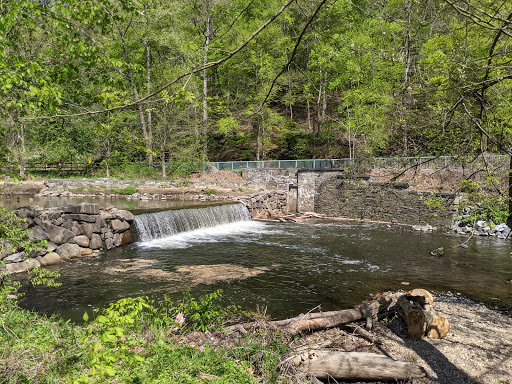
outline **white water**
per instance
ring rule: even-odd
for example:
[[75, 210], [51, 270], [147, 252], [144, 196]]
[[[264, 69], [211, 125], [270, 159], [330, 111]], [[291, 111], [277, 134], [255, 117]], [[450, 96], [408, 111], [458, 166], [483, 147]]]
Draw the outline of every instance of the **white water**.
[[219, 225], [207, 228], [202, 228], [180, 233], [173, 235], [136, 243], [138, 246], [144, 248], [187, 248], [199, 243], [214, 243], [224, 241], [235, 241], [242, 233], [246, 236], [253, 234], [267, 233], [265, 223], [250, 221], [243, 221]]
[[134, 218], [135, 225], [138, 235], [139, 241], [145, 243], [154, 243], [155, 245], [174, 241], [179, 245], [185, 238], [201, 237], [235, 231], [248, 224], [252, 223], [248, 210], [242, 203], [194, 209], [189, 209], [173, 210], [139, 215]]

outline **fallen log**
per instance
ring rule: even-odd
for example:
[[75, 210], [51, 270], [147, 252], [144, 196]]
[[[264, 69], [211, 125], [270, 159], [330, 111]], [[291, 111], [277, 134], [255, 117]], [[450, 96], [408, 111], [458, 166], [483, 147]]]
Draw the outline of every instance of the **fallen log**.
[[405, 321], [407, 326], [408, 332], [410, 337], [415, 340], [420, 340], [426, 335], [432, 338], [442, 338], [447, 334], [450, 328], [450, 324], [446, 318], [437, 314], [433, 308], [433, 299], [430, 293], [424, 290], [416, 289], [411, 291], [407, 294], [400, 297], [397, 302], [399, 308], [398, 313]]
[[379, 303], [375, 301], [369, 303], [365, 303], [356, 308], [344, 310], [314, 313], [302, 314], [293, 318], [283, 320], [266, 322], [265, 323], [255, 322], [240, 324], [232, 326], [228, 329], [234, 331], [242, 327], [245, 329], [255, 327], [269, 326], [295, 334], [302, 332], [330, 328], [362, 319], [366, 319], [366, 323], [367, 329], [371, 329], [373, 320], [378, 312]]
[[406, 380], [417, 378], [425, 377], [426, 373], [421, 367], [408, 363], [396, 361], [386, 356], [371, 353], [355, 352], [345, 352], [317, 350], [297, 355], [292, 360], [295, 366], [301, 371], [312, 377], [320, 379], [328, 379], [332, 378], [337, 379], [384, 380]]

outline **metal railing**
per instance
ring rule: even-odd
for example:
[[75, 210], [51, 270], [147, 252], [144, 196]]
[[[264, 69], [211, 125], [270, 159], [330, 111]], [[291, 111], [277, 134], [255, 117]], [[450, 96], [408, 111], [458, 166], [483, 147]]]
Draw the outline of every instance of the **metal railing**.
[[[482, 169], [486, 166], [491, 168], [508, 167], [510, 157], [506, 155], [483, 155], [478, 156], [437, 156], [377, 158], [365, 158], [351, 159], [347, 158], [333, 159], [310, 159], [288, 160], [244, 161], [209, 162], [205, 164], [199, 162], [193, 164], [195, 169], [209, 171], [219, 170], [224, 171], [236, 171], [246, 169], [337, 169], [347, 171], [368, 172], [374, 169], [397, 169], [402, 170], [407, 168], [456, 169]], [[85, 174], [99, 165], [94, 165], [75, 163], [56, 163], [52, 164], [36, 163], [28, 163], [25, 170], [29, 172], [49, 173], [54, 172], [63, 174], [72, 173]], [[20, 166], [10, 164], [1, 166], [1, 172], [15, 172]], [[158, 169], [159, 164], [155, 163], [154, 168]], [[182, 163], [183, 167], [192, 163]], [[135, 163], [143, 165], [143, 161]]]
[[481, 167], [487, 165], [497, 167], [508, 164], [509, 156], [503, 155], [487, 155], [475, 157], [439, 156], [405, 157], [353, 159], [346, 158], [336, 159], [317, 159], [295, 160], [240, 161], [224, 162], [209, 162], [207, 169], [214, 170], [229, 170], [233, 171], [247, 169], [263, 169], [267, 168], [282, 169], [341, 169], [345, 170], [352, 169], [402, 169], [407, 167], [428, 168], [438, 169], [447, 168], [466, 168]]

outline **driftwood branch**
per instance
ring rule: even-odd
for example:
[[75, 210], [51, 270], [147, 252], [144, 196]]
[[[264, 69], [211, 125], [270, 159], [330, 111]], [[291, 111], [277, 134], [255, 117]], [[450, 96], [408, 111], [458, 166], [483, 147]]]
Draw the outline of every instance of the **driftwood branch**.
[[293, 318], [282, 320], [263, 323], [254, 322], [235, 325], [227, 329], [233, 331], [257, 327], [266, 326], [272, 327], [295, 334], [302, 332], [324, 329], [334, 327], [345, 324], [364, 319], [367, 321], [367, 328], [371, 329], [372, 320], [377, 316], [379, 306], [378, 302], [374, 301], [369, 303], [365, 303], [356, 308], [344, 310], [336, 311], [314, 313], [302, 314]]

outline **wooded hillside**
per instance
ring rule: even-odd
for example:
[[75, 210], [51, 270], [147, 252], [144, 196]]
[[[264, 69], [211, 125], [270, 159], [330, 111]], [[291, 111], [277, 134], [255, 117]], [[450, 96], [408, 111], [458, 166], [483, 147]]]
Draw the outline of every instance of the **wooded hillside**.
[[195, 0], [4, 0], [0, 2], [0, 106], [1, 162], [23, 167], [28, 161], [50, 162], [101, 163], [108, 173], [109, 164], [145, 159], [149, 165], [202, 161], [314, 158], [356, 158], [364, 156], [464, 155], [485, 152], [508, 154], [510, 150], [512, 86], [512, 2], [484, 0], [369, 1], [359, 0]]

